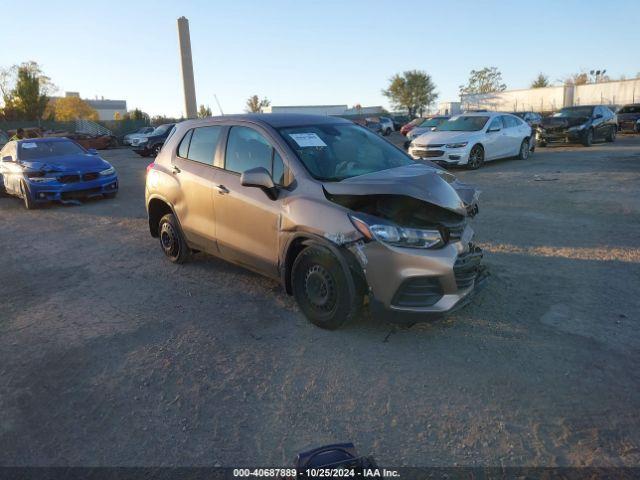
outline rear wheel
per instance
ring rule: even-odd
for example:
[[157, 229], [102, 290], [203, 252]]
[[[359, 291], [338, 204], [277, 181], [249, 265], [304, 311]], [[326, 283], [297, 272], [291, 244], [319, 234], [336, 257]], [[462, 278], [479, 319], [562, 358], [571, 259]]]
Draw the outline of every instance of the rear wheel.
[[467, 166], [470, 169], [477, 169], [481, 167], [484, 163], [484, 151], [481, 145], [475, 145], [472, 149], [469, 155], [469, 158]]
[[32, 199], [31, 194], [24, 180], [21, 183], [21, 195], [26, 209], [32, 210], [37, 208], [37, 203]]
[[187, 244], [176, 218], [173, 214], [166, 214], [161, 219], [159, 223], [159, 238], [162, 250], [170, 261], [178, 264], [182, 264], [189, 260], [191, 252]]
[[520, 149], [518, 156], [519, 161], [520, 160], [527, 160], [529, 156], [530, 150], [529, 140], [528, 139], [524, 139], [521, 144]]
[[325, 329], [334, 330], [358, 315], [363, 303], [363, 294], [350, 287], [347, 275], [351, 275], [351, 271], [345, 271], [338, 259], [326, 248], [313, 246], [306, 248], [300, 252], [294, 262], [292, 269], [292, 290], [297, 303], [309, 321], [317, 326]]
[[606, 138], [606, 141], [610, 143], [614, 142], [616, 138], [617, 131], [615, 127], [611, 127], [608, 134]]
[[591, 129], [589, 129], [586, 133], [583, 140], [583, 145], [586, 147], [591, 147], [593, 143], [593, 130]]

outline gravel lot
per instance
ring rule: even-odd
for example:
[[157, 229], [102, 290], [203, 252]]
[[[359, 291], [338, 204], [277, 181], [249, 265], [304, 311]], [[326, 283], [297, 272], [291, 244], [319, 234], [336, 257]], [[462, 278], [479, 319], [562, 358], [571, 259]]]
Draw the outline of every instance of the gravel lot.
[[485, 289], [464, 309], [445, 319], [401, 329], [367, 316], [332, 333], [310, 325], [276, 283], [200, 253], [188, 266], [170, 265], [148, 233], [143, 192], [147, 161], [124, 149], [101, 152], [120, 172], [121, 188], [118, 198], [26, 211], [18, 199], [0, 198], [2, 297], [0, 305], [0, 465], [170, 465], [290, 465], [297, 451], [335, 441], [353, 441], [362, 453], [373, 454], [381, 466], [474, 465], [640, 465], [640, 195], [640, 137], [625, 136], [612, 145], [542, 148], [526, 162], [513, 160], [490, 163], [477, 172], [458, 171], [461, 178], [482, 187], [480, 214], [472, 221], [492, 275]]

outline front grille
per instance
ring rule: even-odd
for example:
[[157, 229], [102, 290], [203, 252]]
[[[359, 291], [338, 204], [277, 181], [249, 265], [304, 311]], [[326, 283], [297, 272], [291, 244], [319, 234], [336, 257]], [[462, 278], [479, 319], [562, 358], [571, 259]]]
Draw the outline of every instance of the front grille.
[[458, 289], [466, 289], [472, 286], [478, 274], [483, 255], [482, 250], [478, 247], [470, 243], [470, 247], [469, 251], [459, 256], [454, 265], [454, 273]]
[[430, 158], [439, 157], [443, 155], [445, 151], [439, 150], [414, 150], [414, 155], [415, 155], [422, 158]]
[[458, 241], [461, 239], [466, 226], [466, 225], [467, 224], [463, 223], [462, 224], [449, 227], [448, 228], [448, 237], [449, 241], [453, 242]]
[[59, 177], [58, 178], [59, 182], [62, 183], [72, 183], [79, 182], [80, 180], [80, 176], [78, 175], [64, 175]]
[[91, 196], [99, 195], [101, 192], [101, 188], [95, 188], [91, 189], [80, 190], [60, 193], [63, 200], [68, 200], [85, 198]]
[[431, 306], [438, 302], [443, 296], [442, 288], [436, 278], [426, 277], [414, 277], [404, 281], [396, 293], [391, 304], [401, 307], [426, 307]]
[[99, 179], [99, 173], [94, 172], [92, 173], [87, 173], [83, 175], [83, 180], [85, 181], [89, 181], [96, 180], [98, 177]]

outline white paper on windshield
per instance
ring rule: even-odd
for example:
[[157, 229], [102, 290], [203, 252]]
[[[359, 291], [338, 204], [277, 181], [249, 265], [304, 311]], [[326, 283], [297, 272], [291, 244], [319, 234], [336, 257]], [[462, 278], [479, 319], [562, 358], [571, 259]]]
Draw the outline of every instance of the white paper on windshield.
[[308, 147], [328, 147], [317, 134], [312, 132], [308, 133], [300, 133], [288, 134], [299, 146], [303, 148]]
[[26, 149], [30, 149], [37, 148], [37, 144], [33, 142], [29, 142], [27, 143], [23, 143], [21, 144], [22, 148]]

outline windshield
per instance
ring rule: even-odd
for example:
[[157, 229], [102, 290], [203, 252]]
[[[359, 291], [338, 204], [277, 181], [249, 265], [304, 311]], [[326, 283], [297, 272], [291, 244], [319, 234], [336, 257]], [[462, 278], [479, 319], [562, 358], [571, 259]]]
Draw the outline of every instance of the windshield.
[[619, 113], [623, 113], [623, 114], [627, 113], [640, 114], [640, 105], [629, 105], [621, 108], [618, 112]]
[[590, 117], [593, 111], [593, 107], [576, 107], [574, 108], [566, 108], [562, 109], [558, 112], [553, 115], [555, 117], [565, 118], [576, 117]]
[[418, 126], [421, 128], [436, 127], [448, 119], [441, 117], [437, 117], [435, 118], [427, 119]]
[[46, 141], [30, 142], [26, 141], [20, 143], [18, 157], [21, 160], [35, 160], [52, 157], [70, 155], [83, 154], [87, 152], [77, 144], [71, 141]]
[[439, 125], [436, 129], [438, 131], [478, 131], [483, 129], [489, 119], [489, 116], [460, 116], [458, 117], [453, 117]]
[[161, 135], [168, 131], [173, 125], [160, 125], [153, 130], [152, 135]]
[[416, 163], [404, 153], [377, 135], [362, 127], [352, 124], [313, 125], [301, 127], [280, 128], [279, 132], [314, 178], [324, 181], [338, 181], [348, 178]]

